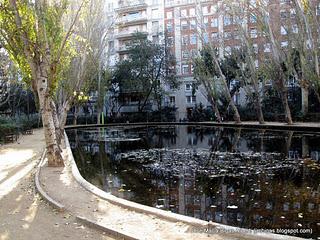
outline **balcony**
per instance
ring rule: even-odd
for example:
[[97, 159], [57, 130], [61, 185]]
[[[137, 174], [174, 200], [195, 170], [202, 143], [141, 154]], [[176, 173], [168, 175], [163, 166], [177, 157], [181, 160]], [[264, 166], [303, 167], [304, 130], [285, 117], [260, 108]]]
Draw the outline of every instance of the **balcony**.
[[120, 53], [125, 53], [129, 51], [129, 47], [126, 45], [122, 45], [121, 47], [120, 45], [117, 51], [118, 53], [122, 52]]
[[144, 9], [146, 9], [147, 5], [145, 1], [146, 0], [121, 0], [123, 1], [119, 1], [119, 7], [114, 10], [117, 12], [123, 12], [136, 11]]
[[121, 25], [126, 26], [140, 24], [145, 23], [147, 22], [147, 18], [146, 14], [141, 14], [143, 15], [130, 15], [119, 18], [116, 22], [117, 25]]
[[131, 31], [127, 29], [125, 29], [119, 32], [119, 33], [115, 35], [115, 38], [124, 40], [127, 39], [131, 39], [133, 36], [133, 34], [138, 33], [138, 32], [145, 35], [148, 35], [148, 32], [146, 30], [138, 31]]

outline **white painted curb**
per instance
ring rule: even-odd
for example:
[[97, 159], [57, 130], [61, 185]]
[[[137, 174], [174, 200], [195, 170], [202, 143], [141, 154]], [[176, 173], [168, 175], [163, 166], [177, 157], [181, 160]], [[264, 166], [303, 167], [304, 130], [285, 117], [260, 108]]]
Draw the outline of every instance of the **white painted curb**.
[[58, 209], [59, 211], [63, 212], [65, 209], [64, 205], [63, 205], [59, 203], [53, 199], [46, 193], [42, 187], [39, 178], [40, 180], [40, 175], [41, 167], [44, 163], [45, 161], [46, 151], [45, 149], [41, 157], [40, 162], [37, 167], [36, 173], [35, 176], [35, 186], [38, 193], [45, 199], [54, 207]]

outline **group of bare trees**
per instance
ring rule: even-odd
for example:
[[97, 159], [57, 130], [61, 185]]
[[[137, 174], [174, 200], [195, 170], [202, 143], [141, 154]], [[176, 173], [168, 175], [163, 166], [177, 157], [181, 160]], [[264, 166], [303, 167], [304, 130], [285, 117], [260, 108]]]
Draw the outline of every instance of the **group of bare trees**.
[[[320, 91], [319, 86], [320, 78], [319, 71], [320, 27], [319, 23], [320, 11], [319, 2], [311, 0], [274, 1], [249, 1], [245, 0], [235, 1], [223, 1], [218, 7], [222, 22], [227, 18], [231, 22], [230, 27], [219, 31], [220, 35], [218, 39], [208, 38], [209, 33], [201, 21], [204, 17], [200, 8], [198, 19], [199, 26], [196, 31], [202, 43], [202, 53], [193, 59], [195, 69], [194, 74], [199, 83], [203, 85], [206, 90], [218, 121], [222, 121], [218, 107], [221, 96], [229, 101], [228, 106], [232, 111], [236, 122], [240, 123], [240, 116], [233, 99], [233, 90], [227, 75], [232, 71], [234, 80], [240, 81], [240, 85], [248, 97], [252, 100], [258, 121], [262, 124], [264, 123], [264, 116], [261, 102], [264, 97], [265, 82], [271, 82], [281, 99], [287, 124], [293, 124], [291, 111], [288, 99], [288, 91], [289, 81], [296, 81], [301, 88], [302, 98], [301, 111], [305, 116], [308, 112], [308, 100], [309, 92], [313, 91], [320, 103], [319, 95]], [[230, 47], [225, 43], [228, 38], [234, 41]]]

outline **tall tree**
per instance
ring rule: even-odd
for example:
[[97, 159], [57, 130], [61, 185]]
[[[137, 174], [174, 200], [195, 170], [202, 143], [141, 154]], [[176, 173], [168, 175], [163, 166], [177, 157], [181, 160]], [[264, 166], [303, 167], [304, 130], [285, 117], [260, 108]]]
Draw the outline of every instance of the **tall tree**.
[[82, 2], [75, 12], [75, 17], [65, 30], [63, 23], [63, 18], [67, 9], [68, 5], [66, 1], [57, 1], [51, 2], [40, 0], [31, 1], [11, 0], [5, 0], [0, 2], [0, 42], [10, 55], [11, 59], [17, 64], [22, 71], [24, 75], [28, 77], [29, 83], [39, 99], [39, 105], [43, 123], [45, 136], [48, 162], [48, 166], [59, 166], [63, 165], [63, 160], [59, 146], [55, 127], [55, 123], [57, 118], [53, 96], [57, 88], [58, 77], [63, 67], [64, 57], [68, 56], [68, 51], [70, 44], [70, 37], [72, 34], [72, 29], [85, 2]]
[[151, 99], [155, 102], [159, 111], [161, 108], [164, 92], [164, 84], [170, 85], [172, 88], [176, 88], [179, 83], [176, 79], [174, 69], [175, 61], [173, 55], [167, 51], [166, 43], [158, 44], [153, 43], [147, 39], [145, 35], [137, 33], [130, 45], [129, 50], [128, 59], [119, 62], [116, 67], [113, 79], [113, 84], [118, 84], [120, 91], [120, 97], [129, 94], [137, 98], [138, 104], [138, 112], [143, 112]]

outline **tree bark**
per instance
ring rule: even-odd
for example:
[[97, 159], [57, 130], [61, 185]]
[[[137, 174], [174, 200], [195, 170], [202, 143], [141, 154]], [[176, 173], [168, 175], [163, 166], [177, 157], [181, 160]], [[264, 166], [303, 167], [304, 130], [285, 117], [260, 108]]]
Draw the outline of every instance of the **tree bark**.
[[53, 114], [50, 102], [51, 102], [51, 100], [49, 96], [45, 96], [44, 94], [39, 94], [39, 98], [40, 106], [42, 114], [42, 118], [44, 129], [46, 144], [48, 162], [48, 166], [58, 167], [63, 166], [64, 166], [64, 164], [60, 149], [58, 145], [55, 127], [53, 118]]
[[77, 125], [77, 120], [78, 116], [79, 108], [78, 106], [75, 106], [74, 113], [73, 125]]
[[308, 114], [308, 110], [309, 100], [308, 102], [309, 91], [308, 87], [305, 87], [301, 86], [301, 111], [304, 116]]
[[255, 97], [254, 105], [255, 105], [256, 112], [258, 120], [260, 124], [265, 124], [264, 117], [261, 104], [260, 99], [259, 97]]
[[285, 111], [286, 121], [289, 125], [293, 124], [292, 116], [291, 115], [291, 111], [289, 105], [287, 96], [287, 92], [286, 90], [282, 90], [281, 95], [283, 106]]

